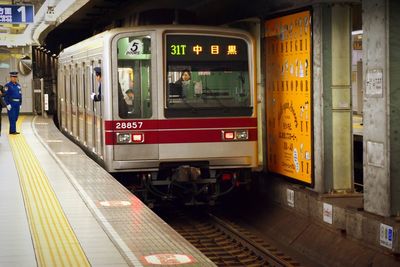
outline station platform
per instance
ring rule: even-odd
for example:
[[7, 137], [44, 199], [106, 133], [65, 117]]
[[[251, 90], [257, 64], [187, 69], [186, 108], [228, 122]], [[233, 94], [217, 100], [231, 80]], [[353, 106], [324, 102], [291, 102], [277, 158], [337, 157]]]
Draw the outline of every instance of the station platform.
[[58, 131], [51, 119], [31, 116], [21, 116], [18, 121], [17, 130], [22, 133], [18, 135], [8, 135], [7, 117], [3, 116], [3, 128], [0, 142], [0, 266], [111, 266], [115, 267], [130, 266], [177, 266], [183, 264], [187, 266], [215, 266], [211, 261], [170, 227], [129, 191], [120, 184], [107, 172], [94, 162], [77, 146]]

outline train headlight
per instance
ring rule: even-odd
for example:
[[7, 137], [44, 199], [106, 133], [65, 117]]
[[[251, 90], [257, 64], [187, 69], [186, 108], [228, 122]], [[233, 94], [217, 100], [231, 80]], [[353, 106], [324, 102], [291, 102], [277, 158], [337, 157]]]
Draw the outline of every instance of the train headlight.
[[130, 143], [131, 141], [131, 134], [129, 133], [117, 133], [117, 143]]
[[235, 133], [236, 140], [248, 140], [248, 130], [236, 130]]

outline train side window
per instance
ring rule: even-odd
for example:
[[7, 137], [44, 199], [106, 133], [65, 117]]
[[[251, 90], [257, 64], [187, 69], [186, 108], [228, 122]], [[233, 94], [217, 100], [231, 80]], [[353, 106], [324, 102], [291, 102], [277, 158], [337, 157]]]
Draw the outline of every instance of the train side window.
[[91, 71], [91, 67], [89, 64], [85, 69], [85, 82], [86, 98], [85, 100], [87, 104], [86, 109], [90, 111], [94, 110], [93, 109], [93, 101], [91, 101], [90, 97], [91, 93], [92, 83], [91, 76], [92, 78]]
[[83, 92], [82, 75], [82, 67], [80, 64], [78, 67], [77, 83], [78, 85], [78, 107], [81, 108], [83, 107]]
[[150, 36], [131, 36], [120, 38], [117, 42], [118, 50], [117, 48], [118, 67], [117, 71], [118, 83], [117, 89], [118, 103], [118, 113], [120, 118], [149, 118], [152, 116], [151, 95], [151, 46], [151, 40]]
[[[97, 72], [93, 71], [93, 78], [92, 76], [94, 86], [93, 91], [98, 97], [100, 94], [99, 89], [99, 85], [100, 85], [98, 80], [96, 78], [96, 73]], [[99, 60], [96, 66], [93, 67], [100, 67], [100, 69], [102, 65], [101, 64], [101, 60]], [[103, 90], [103, 89], [104, 88], [100, 89]], [[103, 92], [100, 93], [103, 94]], [[101, 81], [100, 82], [101, 84]], [[103, 84], [102, 85], [103, 87]]]
[[[68, 68], [66, 70], [65, 88], [65, 100], [67, 104], [68, 106], [71, 100], [70, 93], [70, 80], [71, 68], [69, 65]], [[67, 112], [68, 114], [68, 111]]]
[[81, 108], [85, 108], [85, 100], [86, 102], [85, 95], [86, 95], [85, 92], [85, 63], [82, 63], [81, 67], [80, 68], [80, 87], [81, 85], [80, 94], [80, 104]]
[[76, 106], [77, 104], [77, 64], [76, 64], [72, 66], [71, 73], [71, 104], [72, 106]]

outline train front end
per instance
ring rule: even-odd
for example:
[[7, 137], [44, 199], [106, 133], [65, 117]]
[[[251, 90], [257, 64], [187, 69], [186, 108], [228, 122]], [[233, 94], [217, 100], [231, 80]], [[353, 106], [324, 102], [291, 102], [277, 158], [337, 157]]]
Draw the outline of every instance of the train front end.
[[106, 145], [111, 146], [108, 163], [110, 171], [131, 171], [140, 181], [140, 185], [135, 189], [146, 198], [154, 197], [165, 200], [178, 199], [187, 204], [214, 203], [217, 198], [232, 191], [235, 187], [248, 183], [252, 170], [258, 167], [257, 146], [257, 126], [253, 60], [253, 47], [251, 37], [241, 31], [225, 29], [188, 29], [183, 27], [176, 29], [163, 29], [117, 34], [112, 40], [113, 53], [117, 54], [111, 65], [116, 71], [110, 75], [110, 82], [113, 88], [113, 118], [105, 123], [106, 132], [105, 137]]

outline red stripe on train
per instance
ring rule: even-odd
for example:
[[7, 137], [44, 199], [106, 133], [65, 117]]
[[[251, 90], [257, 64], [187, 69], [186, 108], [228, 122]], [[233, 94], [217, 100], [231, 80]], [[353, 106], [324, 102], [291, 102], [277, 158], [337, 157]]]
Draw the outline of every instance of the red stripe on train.
[[[144, 131], [136, 130], [128, 131], [132, 133], [139, 132], [144, 134], [144, 144], [157, 144], [180, 143], [190, 143], [213, 142], [229, 142], [222, 140], [222, 130], [166, 130]], [[106, 137], [105, 139], [106, 145], [113, 145], [117, 143], [116, 138], [116, 133], [112, 132], [106, 132]], [[249, 133], [249, 137], [248, 141], [257, 141], [257, 128], [248, 129]], [[236, 141], [230, 141], [233, 142], [238, 142]]]
[[105, 131], [137, 130], [162, 129], [181, 129], [204, 128], [236, 128], [257, 127], [257, 118], [228, 118], [196, 119], [190, 118], [192, 119], [176, 119], [154, 120], [119, 120], [105, 121]]

